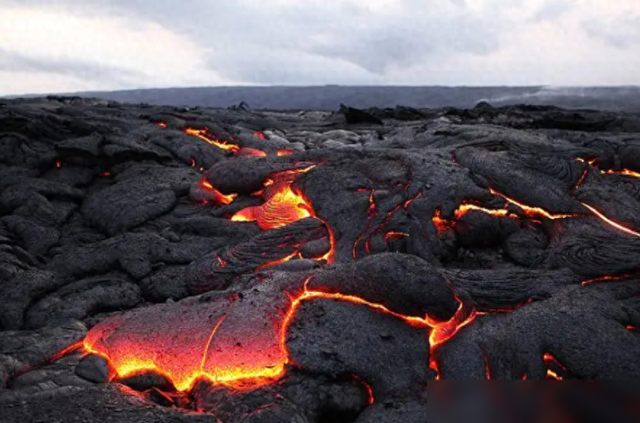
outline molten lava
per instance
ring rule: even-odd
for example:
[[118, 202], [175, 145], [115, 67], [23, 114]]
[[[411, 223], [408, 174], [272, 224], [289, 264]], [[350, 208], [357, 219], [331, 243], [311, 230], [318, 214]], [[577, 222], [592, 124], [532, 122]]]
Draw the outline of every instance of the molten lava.
[[208, 129], [200, 129], [188, 128], [184, 130], [185, 133], [196, 137], [205, 142], [223, 150], [232, 152], [237, 153], [241, 148], [237, 145], [228, 143], [217, 139], [210, 133]]
[[618, 175], [627, 176], [635, 178], [640, 178], [640, 173], [628, 169], [624, 169], [620, 171], [609, 170], [607, 171], [602, 171], [603, 174], [610, 175]]
[[[330, 250], [323, 256], [313, 259], [319, 261], [333, 262], [335, 255], [335, 236], [328, 223], [316, 214], [310, 201], [300, 192], [292, 186], [299, 175], [310, 171], [317, 166], [313, 165], [306, 168], [276, 173], [270, 176], [265, 182], [260, 195], [265, 201], [262, 205], [244, 209], [232, 216], [231, 220], [237, 222], [256, 222], [263, 231], [287, 226], [302, 219], [313, 217], [321, 221], [326, 227], [329, 234]], [[289, 261], [300, 255], [296, 252], [278, 261], [261, 266], [259, 270]]]
[[388, 242], [392, 240], [402, 239], [406, 238], [410, 236], [408, 233], [400, 232], [387, 232], [385, 235], [385, 241]]
[[446, 219], [442, 217], [442, 213], [440, 209], [437, 209], [432, 220], [439, 233], [445, 232], [454, 228], [456, 223], [468, 213], [472, 211], [482, 212], [483, 213], [498, 217], [508, 217], [513, 215], [508, 210], [504, 209], [490, 209], [467, 203], [464, 203], [458, 207], [454, 213], [454, 219]]
[[274, 174], [265, 183], [265, 188], [263, 192], [264, 204], [260, 206], [252, 207], [242, 210], [232, 217], [232, 221], [241, 222], [256, 222], [262, 230], [268, 230], [283, 227], [302, 219], [314, 216], [313, 208], [308, 200], [300, 193], [295, 191], [292, 185], [300, 172], [296, 171], [289, 171]]
[[589, 204], [582, 203], [584, 207], [585, 207], [595, 214], [598, 218], [607, 224], [623, 232], [633, 236], [640, 237], [640, 233], [632, 229], [626, 227], [610, 219], [598, 210], [593, 207], [588, 205]]
[[559, 375], [560, 372], [567, 373], [567, 369], [561, 364], [559, 362], [554, 356], [549, 353], [545, 353], [543, 357], [543, 361], [547, 367], [547, 379], [561, 381], [565, 378]]
[[232, 203], [237, 198], [237, 194], [233, 194], [225, 195], [220, 192], [214, 188], [212, 184], [208, 181], [204, 180], [201, 184], [202, 188], [213, 194], [213, 196], [217, 204], [221, 204], [228, 205]]
[[[183, 131], [189, 135], [194, 136], [207, 143], [223, 150], [231, 152], [239, 156], [262, 157], [268, 157], [267, 153], [258, 149], [247, 147], [242, 148], [238, 145], [225, 141], [221, 141], [211, 134], [208, 128], [201, 129], [187, 128]], [[294, 152], [290, 150], [281, 150], [276, 153], [277, 156], [285, 156], [294, 154]], [[259, 131], [253, 133], [253, 135], [262, 140], [266, 140], [267, 138], [265, 134]], [[163, 122], [156, 122], [155, 124], [163, 128], [168, 128], [167, 124]]]
[[521, 203], [503, 194], [492, 189], [490, 189], [491, 193], [504, 199], [508, 202], [520, 208], [524, 211], [527, 216], [532, 217], [543, 217], [552, 220], [566, 219], [569, 218], [581, 217], [580, 215], [574, 214], [553, 214], [541, 208], [528, 206]]
[[287, 346], [287, 334], [300, 306], [305, 302], [321, 299], [347, 302], [368, 307], [377, 312], [395, 317], [414, 327], [430, 331], [431, 350], [447, 341], [476, 317], [463, 305], [449, 322], [438, 322], [428, 317], [408, 316], [393, 311], [383, 305], [354, 296], [308, 288], [309, 278], [302, 285], [298, 284], [291, 287], [291, 292], [282, 291], [256, 307], [255, 298], [229, 297], [228, 305], [214, 309], [203, 305], [192, 307], [166, 308], [159, 314], [143, 310], [141, 314], [126, 316], [117, 316], [102, 322], [92, 329], [83, 342], [85, 351], [105, 357], [115, 370], [118, 379], [149, 371], [163, 375], [170, 380], [179, 391], [190, 390], [198, 379], [206, 379], [217, 385], [224, 385], [238, 389], [260, 386], [274, 382], [285, 374], [287, 365], [292, 364]]
[[238, 156], [259, 157], [268, 157], [267, 153], [261, 150], [256, 149], [252, 148], [245, 147], [240, 149], [237, 153]]
[[611, 170], [613, 169], [607, 170], [603, 170], [599, 169], [596, 165], [598, 159], [592, 159], [590, 160], [582, 158], [577, 158], [576, 161], [588, 164], [593, 167], [597, 169], [601, 173], [605, 175], [618, 175], [631, 177], [636, 178], [640, 178], [640, 173], [629, 169], [623, 169], [619, 171]]

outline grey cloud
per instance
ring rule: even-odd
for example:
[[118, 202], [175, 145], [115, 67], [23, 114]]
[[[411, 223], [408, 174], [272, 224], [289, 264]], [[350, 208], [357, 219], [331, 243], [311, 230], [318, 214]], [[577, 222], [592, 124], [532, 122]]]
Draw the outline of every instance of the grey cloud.
[[[156, 22], [171, 31], [185, 35], [208, 51], [212, 70], [239, 82], [274, 83], [321, 83], [323, 79], [329, 82], [346, 83], [358, 80], [364, 83], [374, 83], [382, 78], [388, 68], [410, 67], [425, 62], [442, 60], [448, 56], [462, 53], [485, 54], [499, 48], [499, 17], [489, 15], [485, 18], [471, 14], [464, 0], [401, 0], [399, 7], [385, 9], [375, 13], [367, 12], [349, 3], [309, 1], [267, 7], [264, 2], [241, 0], [229, 2], [159, 0], [152, 2], [140, 0], [63, 0], [56, 2], [56, 7], [63, 5], [77, 13], [103, 15], [107, 13], [131, 18], [130, 26], [146, 20]], [[20, 0], [21, 5], [49, 6], [50, 2], [42, 0]], [[447, 13], [436, 12], [444, 7]]]
[[100, 80], [106, 78], [112, 81], [123, 83], [129, 79], [141, 76], [139, 73], [123, 68], [102, 65], [98, 63], [86, 61], [66, 59], [59, 59], [36, 57], [25, 55], [21, 53], [10, 51], [0, 48], [0, 71], [19, 72], [28, 72], [47, 73], [65, 75], [77, 77], [88, 80]]
[[588, 34], [592, 37], [600, 40], [612, 46], [619, 48], [628, 48], [636, 45], [640, 45], [640, 15], [633, 15], [631, 16], [621, 16], [617, 18], [601, 19], [593, 19], [583, 22], [583, 27]]

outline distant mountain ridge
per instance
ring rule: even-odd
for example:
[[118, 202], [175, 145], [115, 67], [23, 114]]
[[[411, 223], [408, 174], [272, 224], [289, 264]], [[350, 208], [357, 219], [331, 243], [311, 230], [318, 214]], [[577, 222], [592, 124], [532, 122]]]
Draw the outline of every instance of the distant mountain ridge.
[[254, 109], [299, 110], [337, 110], [341, 103], [360, 108], [387, 108], [399, 105], [417, 108], [439, 108], [446, 107], [471, 108], [481, 101], [485, 101], [495, 106], [501, 106], [517, 104], [550, 105], [573, 109], [595, 109], [617, 111], [640, 112], [640, 87], [547, 87], [541, 86], [519, 87], [437, 87], [379, 86], [346, 86], [328, 85], [324, 86], [215, 87], [143, 89], [106, 92], [90, 92], [75, 94], [85, 97], [98, 97], [121, 102], [146, 103], [156, 105], [226, 108], [245, 102]]

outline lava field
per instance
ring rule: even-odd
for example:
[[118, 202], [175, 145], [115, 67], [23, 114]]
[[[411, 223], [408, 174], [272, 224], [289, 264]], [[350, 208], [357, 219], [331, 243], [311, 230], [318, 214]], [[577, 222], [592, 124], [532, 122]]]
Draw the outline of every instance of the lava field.
[[639, 115], [528, 106], [494, 108], [485, 103], [472, 110], [356, 109], [344, 107], [338, 112], [256, 111], [144, 106], [89, 99], [51, 97], [0, 102], [0, 421], [299, 423], [427, 422], [427, 383], [437, 380], [593, 380], [640, 379], [640, 145]]

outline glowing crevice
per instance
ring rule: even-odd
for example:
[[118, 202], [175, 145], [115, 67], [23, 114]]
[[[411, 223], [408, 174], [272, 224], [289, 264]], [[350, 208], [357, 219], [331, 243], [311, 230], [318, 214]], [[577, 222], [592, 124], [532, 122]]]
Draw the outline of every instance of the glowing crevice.
[[215, 189], [211, 183], [204, 179], [201, 183], [201, 187], [212, 194], [217, 204], [221, 204], [228, 205], [232, 203], [238, 195], [236, 194], [232, 194], [226, 195]]
[[601, 220], [605, 223], [623, 232], [636, 237], [640, 237], [640, 233], [632, 229], [626, 227], [612, 220], [606, 216], [601, 212], [595, 208], [585, 203], [581, 204], [588, 209]]

